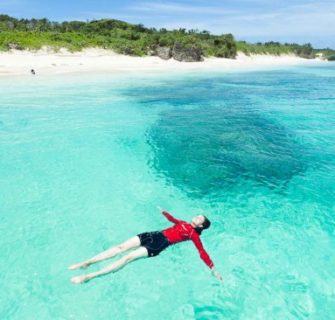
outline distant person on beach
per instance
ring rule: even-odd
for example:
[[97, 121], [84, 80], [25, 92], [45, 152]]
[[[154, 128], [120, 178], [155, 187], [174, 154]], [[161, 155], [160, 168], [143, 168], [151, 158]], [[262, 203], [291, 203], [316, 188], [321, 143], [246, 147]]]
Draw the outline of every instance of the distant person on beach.
[[161, 231], [149, 232], [141, 233], [119, 245], [111, 248], [86, 261], [70, 266], [69, 269], [73, 270], [81, 268], [85, 268], [95, 263], [105, 260], [132, 249], [133, 250], [115, 262], [100, 271], [74, 277], [70, 280], [75, 284], [86, 282], [92, 279], [112, 272], [116, 272], [127, 264], [141, 258], [153, 257], [158, 255], [169, 246], [183, 241], [190, 240], [193, 242], [199, 253], [201, 258], [212, 271], [212, 274], [221, 281], [223, 280], [219, 272], [215, 270], [213, 262], [203, 247], [200, 237], [202, 231], [209, 228], [211, 223], [205, 216], [201, 215], [194, 217], [190, 223], [175, 218], [168, 212], [162, 210], [162, 214], [175, 225]]
[[33, 75], [37, 74], [36, 73], [34, 69], [31, 69], [31, 74]]

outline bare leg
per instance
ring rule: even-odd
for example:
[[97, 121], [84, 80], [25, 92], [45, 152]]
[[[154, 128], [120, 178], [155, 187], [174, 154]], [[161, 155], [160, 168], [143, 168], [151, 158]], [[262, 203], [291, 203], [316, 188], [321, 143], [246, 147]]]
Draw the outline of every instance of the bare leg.
[[148, 257], [148, 253], [146, 248], [145, 247], [141, 247], [123, 257], [105, 268], [99, 271], [84, 275], [73, 277], [70, 281], [75, 284], [79, 284], [90, 280], [97, 277], [108, 274], [108, 273], [115, 272], [119, 270], [125, 266], [127, 264], [131, 262], [141, 258]]
[[129, 239], [123, 243], [117, 246], [111, 248], [85, 261], [70, 266], [69, 269], [71, 270], [75, 270], [75, 269], [88, 267], [90, 265], [104, 260], [109, 259], [121, 253], [131, 249], [138, 248], [140, 245], [140, 240], [138, 236], [136, 236]]

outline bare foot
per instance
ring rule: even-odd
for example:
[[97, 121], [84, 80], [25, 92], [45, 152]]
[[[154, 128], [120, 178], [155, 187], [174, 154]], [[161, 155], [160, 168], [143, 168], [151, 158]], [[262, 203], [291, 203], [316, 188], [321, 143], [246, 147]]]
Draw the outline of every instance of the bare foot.
[[75, 270], [81, 268], [86, 268], [91, 264], [88, 262], [80, 262], [82, 263], [75, 264], [70, 266], [69, 269], [70, 270]]
[[89, 278], [85, 275], [80, 275], [82, 276], [78, 276], [71, 278], [71, 282], [74, 284], [80, 284], [85, 282], [89, 280]]

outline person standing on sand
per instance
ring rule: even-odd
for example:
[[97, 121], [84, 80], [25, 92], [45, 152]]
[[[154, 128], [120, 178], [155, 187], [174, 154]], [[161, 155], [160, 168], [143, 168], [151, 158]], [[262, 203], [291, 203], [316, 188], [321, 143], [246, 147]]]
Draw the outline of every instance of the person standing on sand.
[[111, 248], [86, 261], [72, 265], [68, 269], [73, 270], [81, 268], [85, 268], [95, 263], [105, 260], [132, 249], [132, 251], [105, 268], [99, 271], [71, 278], [71, 282], [75, 284], [86, 282], [94, 278], [108, 274], [119, 270], [129, 263], [142, 258], [153, 257], [158, 255], [169, 246], [181, 242], [189, 240], [193, 242], [199, 253], [200, 257], [211, 270], [213, 275], [219, 280], [223, 282], [222, 277], [219, 272], [215, 270], [213, 262], [203, 247], [200, 237], [202, 231], [209, 228], [211, 223], [205, 216], [201, 215], [194, 217], [190, 223], [175, 218], [168, 212], [162, 210], [162, 214], [175, 225], [161, 231], [147, 232], [139, 234], [119, 245]]

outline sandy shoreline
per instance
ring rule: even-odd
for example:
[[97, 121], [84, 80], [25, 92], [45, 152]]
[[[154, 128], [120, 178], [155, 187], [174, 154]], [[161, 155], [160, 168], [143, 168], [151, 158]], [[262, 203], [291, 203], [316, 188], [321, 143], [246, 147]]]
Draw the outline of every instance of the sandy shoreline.
[[92, 48], [83, 50], [82, 52], [71, 53], [63, 49], [56, 53], [45, 48], [36, 52], [28, 51], [19, 51], [15, 50], [0, 53], [0, 76], [11, 75], [25, 75], [30, 74], [30, 70], [34, 69], [37, 74], [45, 75], [69, 73], [106, 72], [114, 73], [121, 72], [126, 72], [185, 71], [189, 70], [192, 71], [213, 69], [214, 70], [232, 70], [239, 69], [246, 70], [288, 65], [311, 64], [320, 63], [319, 59], [309, 60], [292, 55], [273, 56], [269, 55], [261, 55], [247, 56], [241, 53], [238, 54], [237, 59], [209, 58], [202, 62], [181, 62], [171, 59], [167, 61], [156, 57], [135, 57], [117, 54], [112, 51], [108, 50]]

